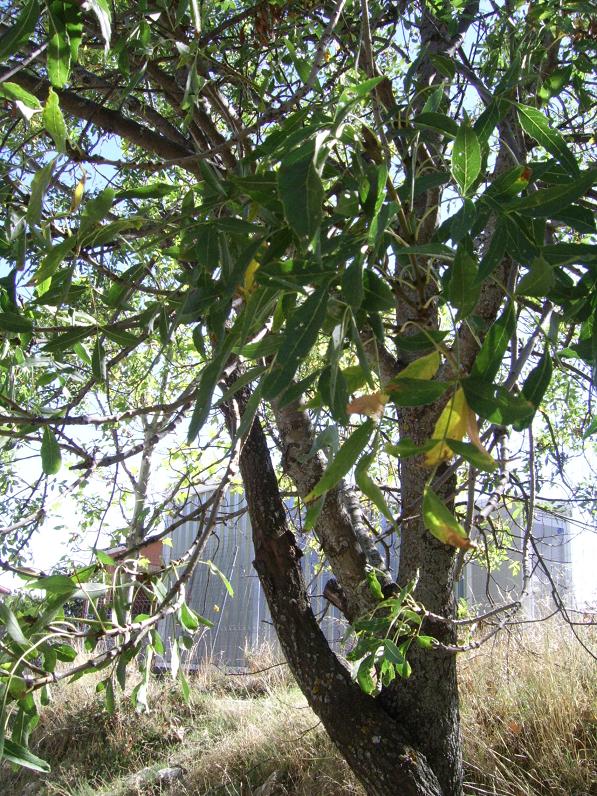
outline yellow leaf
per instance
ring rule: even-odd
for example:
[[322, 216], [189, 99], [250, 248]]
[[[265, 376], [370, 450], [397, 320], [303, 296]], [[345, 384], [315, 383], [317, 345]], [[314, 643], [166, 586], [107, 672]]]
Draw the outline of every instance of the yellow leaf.
[[436, 423], [432, 438], [439, 441], [426, 455], [425, 460], [426, 465], [430, 467], [436, 466], [442, 462], [448, 460], [453, 456], [453, 452], [444, 440], [447, 439], [462, 440], [469, 424], [469, 416], [473, 414], [466, 401], [463, 389], [459, 388], [443, 410]]
[[429, 380], [433, 378], [439, 368], [441, 360], [439, 352], [435, 351], [408, 364], [392, 381], [403, 378]]
[[364, 395], [356, 398], [349, 402], [346, 408], [347, 414], [363, 414], [378, 420], [382, 417], [385, 405], [389, 396], [383, 392], [375, 392], [375, 393]]
[[82, 176], [75, 188], [72, 199], [70, 208], [70, 212], [76, 212], [80, 205], [83, 198], [85, 186], [86, 178], [86, 174], [83, 170]]
[[257, 260], [253, 259], [247, 267], [244, 278], [243, 284], [240, 291], [245, 298], [254, 290], [255, 274], [261, 265]]

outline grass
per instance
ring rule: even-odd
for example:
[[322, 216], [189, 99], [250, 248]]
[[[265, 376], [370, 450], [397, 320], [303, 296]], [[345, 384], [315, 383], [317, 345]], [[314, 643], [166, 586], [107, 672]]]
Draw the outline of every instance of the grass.
[[[113, 714], [106, 714], [92, 678], [59, 688], [34, 735], [33, 749], [52, 763], [52, 773], [46, 777], [5, 767], [0, 776], [0, 793], [52, 796], [122, 796], [159, 793], [160, 787], [142, 782], [133, 775], [141, 770], [179, 765], [185, 772], [169, 792], [182, 795], [247, 796], [365, 796], [283, 665], [275, 666], [270, 653], [262, 654], [252, 662], [255, 672], [246, 676], [227, 675], [208, 665], [192, 678], [189, 703], [183, 702], [179, 688], [165, 677], [154, 680], [150, 714], [137, 715], [125, 694]], [[596, 725], [597, 676], [593, 659], [557, 627], [540, 632], [509, 636], [461, 659], [460, 665], [467, 796], [597, 796]]]

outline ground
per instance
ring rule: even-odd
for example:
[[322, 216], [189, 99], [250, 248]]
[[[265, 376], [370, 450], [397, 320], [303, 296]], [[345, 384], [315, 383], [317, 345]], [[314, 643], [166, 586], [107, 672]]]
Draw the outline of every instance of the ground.
[[[285, 665], [275, 665], [270, 652], [261, 651], [253, 657], [251, 675], [226, 674], [216, 666], [206, 666], [190, 680], [190, 700], [185, 704], [178, 685], [165, 676], [154, 681], [149, 714], [136, 715], [126, 695], [118, 701], [114, 713], [108, 714], [92, 677], [58, 689], [34, 736], [33, 748], [52, 763], [52, 774], [44, 776], [4, 769], [0, 777], [0, 792], [26, 796], [128, 796], [166, 792], [185, 795], [243, 796], [365, 796], [294, 683]], [[597, 673], [592, 659], [566, 631], [553, 627], [509, 636], [460, 660], [467, 796], [597, 796]]]

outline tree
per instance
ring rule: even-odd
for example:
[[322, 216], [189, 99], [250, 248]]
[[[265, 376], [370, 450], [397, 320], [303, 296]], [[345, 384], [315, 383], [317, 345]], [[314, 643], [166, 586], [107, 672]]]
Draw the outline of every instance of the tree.
[[[173, 612], [189, 633], [202, 621], [184, 604], [184, 587], [216, 519], [219, 499], [239, 468], [248, 503], [259, 574], [284, 653], [307, 699], [370, 795], [462, 793], [456, 660], [459, 643], [453, 594], [465, 558], [483, 553], [483, 530], [510, 484], [507, 429], [526, 433], [529, 456], [545, 393], [561, 401], [565, 384], [586, 395], [595, 366], [597, 250], [593, 244], [596, 171], [590, 162], [594, 23], [589, 2], [490, 3], [266, 2], [235, 0], [125, 3], [102, 0], [30, 0], [6, 6], [0, 41], [4, 234], [0, 244], [6, 271], [1, 281], [3, 477], [6, 487], [2, 566], [47, 595], [41, 607], [19, 612], [0, 606], [6, 632], [1, 641], [7, 759], [44, 769], [24, 747], [52, 681], [103, 668], [107, 706], [113, 704], [113, 679], [123, 684], [128, 663], [146, 641], [143, 678], [134, 692], [142, 709], [160, 617]], [[122, 530], [131, 557], [118, 565], [99, 550], [89, 567], [50, 575], [25, 568], [24, 545], [46, 518], [49, 499], [58, 489], [85, 500], [86, 523], [99, 530], [106, 506], [93, 495], [101, 472], [110, 472], [113, 504], [124, 489], [134, 496]], [[287, 519], [279, 484], [282, 473], [306, 507], [305, 523], [334, 572], [325, 594], [344, 612], [356, 634], [357, 681], [326, 643], [311, 609], [300, 566], [301, 552]], [[137, 555], [141, 538], [166, 536], [158, 525], [177, 494], [191, 490], [207, 475], [219, 484], [201, 516], [197, 538], [186, 559], [147, 580]], [[400, 571], [387, 572], [362, 510], [367, 502], [387, 517], [400, 541]], [[160, 448], [173, 466], [163, 494], [150, 494], [150, 457]], [[531, 458], [522, 549], [527, 567], [538, 462]], [[75, 596], [89, 597], [92, 610], [81, 625], [66, 621], [62, 606]], [[134, 618], [131, 605], [138, 590], [152, 597], [151, 614]], [[78, 664], [71, 642], [82, 635], [90, 660]], [[590, 436], [597, 424], [583, 413], [581, 435]], [[500, 627], [519, 606], [513, 603], [497, 613]], [[98, 600], [109, 592], [113, 612], [107, 617]], [[390, 471], [397, 479], [380, 485], [374, 477]], [[115, 640], [108, 652], [95, 647], [106, 636]], [[23, 455], [41, 464], [24, 467]]]

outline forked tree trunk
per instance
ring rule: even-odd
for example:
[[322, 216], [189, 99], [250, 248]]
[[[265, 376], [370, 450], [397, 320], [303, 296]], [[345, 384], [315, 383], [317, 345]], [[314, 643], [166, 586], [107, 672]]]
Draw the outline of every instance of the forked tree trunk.
[[[341, 753], [370, 796], [442, 796], [442, 791], [437, 778], [423, 755], [403, 730], [401, 717], [391, 718], [379, 701], [364, 694], [330, 648], [312, 612], [300, 565], [301, 552], [289, 527], [264, 433], [257, 418], [247, 437], [240, 456], [240, 467], [247, 499], [255, 549], [255, 567], [262, 585], [283, 652], [302, 691]], [[233, 414], [226, 410], [228, 426], [233, 425]]]

